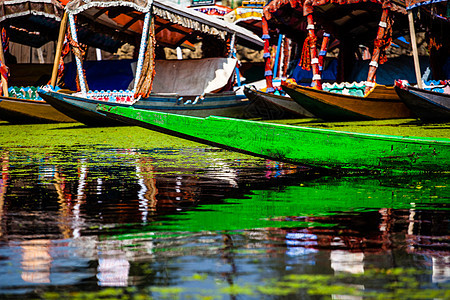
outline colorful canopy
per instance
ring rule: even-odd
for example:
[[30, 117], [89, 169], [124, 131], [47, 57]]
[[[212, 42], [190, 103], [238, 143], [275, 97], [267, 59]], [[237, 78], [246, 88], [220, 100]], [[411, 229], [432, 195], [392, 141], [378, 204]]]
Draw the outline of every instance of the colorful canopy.
[[406, 15], [406, 5], [404, 0], [388, 0], [384, 1], [380, 0], [274, 0], [264, 8], [264, 16], [268, 20], [269, 24], [278, 28], [283, 32], [292, 38], [302, 39], [306, 31], [306, 20], [305, 16], [314, 11], [314, 18], [317, 23], [321, 25], [323, 29], [330, 33], [339, 40], [344, 40], [348, 39], [357, 40], [364, 44], [366, 42], [371, 44], [377, 31], [382, 9], [387, 8], [398, 16], [394, 25], [394, 35], [404, 34], [408, 27]]
[[59, 28], [59, 23], [63, 14], [63, 6], [59, 1], [53, 0], [0, 0], [0, 18], [1, 26], [6, 29], [10, 41], [34, 47], [40, 47], [49, 41], [53, 40], [57, 40], [57, 36]]
[[408, 10], [421, 6], [434, 4], [443, 2], [447, 2], [447, 0], [406, 0], [406, 9]]
[[263, 41], [254, 34], [233, 24], [229, 24], [216, 18], [188, 8], [182, 7], [166, 0], [147, 1], [143, 0], [128, 0], [124, 1], [108, 0], [91, 1], [81, 0], [73, 0], [66, 5], [67, 12], [78, 15], [79, 23], [84, 25], [80, 28], [79, 36], [80, 42], [113, 52], [119, 45], [125, 42], [135, 44], [142, 31], [144, 13], [151, 11], [154, 20], [156, 39], [160, 45], [175, 48], [190, 39], [194, 39], [199, 35], [208, 35], [224, 41], [232, 34], [236, 34], [236, 38], [256, 47], [262, 47]]
[[262, 23], [263, 7], [237, 7], [229, 13], [224, 17], [226, 21], [233, 23], [248, 29], [251, 31], [257, 33], [260, 37], [262, 33]]
[[220, 5], [215, 4], [215, 5], [194, 6], [193, 6], [189, 8], [199, 12], [209, 15], [217, 16], [222, 17], [232, 11], [232, 9], [228, 7]]

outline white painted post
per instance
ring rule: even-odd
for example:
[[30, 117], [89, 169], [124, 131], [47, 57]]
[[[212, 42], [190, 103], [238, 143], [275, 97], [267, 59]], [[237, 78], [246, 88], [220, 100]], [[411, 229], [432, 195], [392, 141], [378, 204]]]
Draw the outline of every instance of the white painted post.
[[413, 17], [412, 10], [408, 10], [408, 18], [409, 22], [410, 36], [411, 44], [413, 52], [413, 56], [415, 71], [416, 78], [418, 87], [422, 89], [422, 81], [419, 62], [417, 45]]
[[101, 49], [97, 48], [96, 49], [96, 55], [97, 61], [101, 61], [102, 59]]
[[[81, 91], [85, 96], [87, 92], [86, 84], [83, 71], [82, 62], [75, 54], [76, 65], [77, 67], [77, 72], [79, 79]], [[73, 14], [69, 14], [69, 23], [71, 36], [73, 40], [77, 43], [78, 43], [77, 35], [76, 32], [76, 28]]]
[[147, 12], [145, 15], [140, 45], [138, 59], [137, 63], [135, 79], [133, 91], [136, 91], [136, 89], [140, 79], [143, 65], [144, 57], [147, 44], [148, 34], [149, 30], [149, 26], [151, 18], [151, 12]]

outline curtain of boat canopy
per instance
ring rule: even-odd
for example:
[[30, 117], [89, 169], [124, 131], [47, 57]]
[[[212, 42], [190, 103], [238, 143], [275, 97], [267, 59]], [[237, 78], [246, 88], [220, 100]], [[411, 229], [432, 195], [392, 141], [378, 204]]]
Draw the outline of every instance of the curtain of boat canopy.
[[148, 12], [151, 6], [152, 2], [151, 0], [98, 0], [94, 1], [84, 0], [73, 0], [66, 5], [66, 9], [69, 13], [73, 14], [77, 14], [90, 8], [108, 8], [124, 6], [129, 7], [135, 10], [143, 13]]
[[57, 34], [59, 27], [59, 23], [63, 14], [63, 6], [60, 1], [52, 0], [16, 0], [6, 1], [2, 0], [0, 3], [0, 18], [1, 26], [6, 29], [11, 41], [17, 43], [39, 48], [49, 41], [57, 39]]
[[152, 89], [153, 81], [155, 74], [155, 53], [156, 43], [154, 29], [154, 21], [152, 18], [151, 24], [149, 30], [149, 35], [147, 43], [147, 47], [143, 64], [142, 68], [142, 72], [135, 92], [134, 97], [136, 99], [140, 97], [145, 98], [149, 97]]
[[174, 24], [177, 24], [185, 28], [187, 28], [204, 33], [211, 35], [217, 36], [223, 40], [226, 40], [227, 36], [227, 31], [221, 30], [216, 27], [208, 25], [192, 18], [185, 17], [181, 15], [164, 8], [154, 5], [152, 11], [154, 15], [163, 19], [169, 21]]
[[[279, 18], [283, 15], [287, 15], [287, 18], [283, 18], [284, 25], [299, 30], [303, 30], [306, 29], [299, 24], [302, 23], [306, 23], [306, 19], [301, 20], [300, 14], [304, 16], [310, 13], [309, 11], [304, 11], [304, 6], [314, 9], [320, 7], [320, 12], [325, 12], [329, 10], [332, 10], [338, 6], [365, 3], [379, 4], [384, 8], [388, 8], [392, 11], [399, 12], [406, 15], [406, 0], [274, 0], [264, 7], [263, 13], [267, 21]], [[331, 19], [325, 21], [333, 22], [337, 27], [340, 24], [335, 23], [336, 20]], [[419, 2], [422, 0], [407, 0], [410, 1], [415, 1]], [[349, 15], [351, 15], [351, 7], [349, 10]], [[299, 13], [293, 13], [293, 11], [301, 12]]]
[[63, 8], [62, 4], [58, 1], [54, 0], [46, 1], [20, 0], [16, 0], [6, 1], [2, 0], [4, 1], [0, 1], [0, 22], [1, 22], [7, 19], [11, 19], [30, 15], [41, 16], [54, 19], [60, 21], [62, 16]]

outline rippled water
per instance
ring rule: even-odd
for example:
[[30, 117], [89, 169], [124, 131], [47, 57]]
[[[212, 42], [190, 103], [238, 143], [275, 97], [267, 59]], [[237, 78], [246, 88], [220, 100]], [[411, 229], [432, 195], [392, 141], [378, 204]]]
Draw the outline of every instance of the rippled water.
[[2, 124], [0, 128], [1, 147], [0, 214], [0, 296], [14, 298], [109, 298], [278, 299], [311, 299], [414, 298], [450, 298], [449, 203], [448, 174], [345, 176], [334, 176], [305, 168], [291, 166], [211, 148], [131, 127], [91, 129], [76, 125], [49, 125], [15, 126]]

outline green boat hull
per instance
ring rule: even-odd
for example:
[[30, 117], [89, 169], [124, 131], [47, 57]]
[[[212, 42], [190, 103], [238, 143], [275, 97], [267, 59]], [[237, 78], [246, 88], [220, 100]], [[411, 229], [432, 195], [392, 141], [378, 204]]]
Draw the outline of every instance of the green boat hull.
[[99, 105], [97, 109], [103, 112], [110, 117], [136, 125], [175, 136], [218, 147], [266, 158], [295, 164], [336, 169], [426, 171], [448, 171], [450, 164], [450, 139], [442, 138], [402, 137], [398, 136], [366, 134], [277, 124], [212, 116], [205, 118], [193, 117], [121, 107], [113, 107], [105, 105]]

